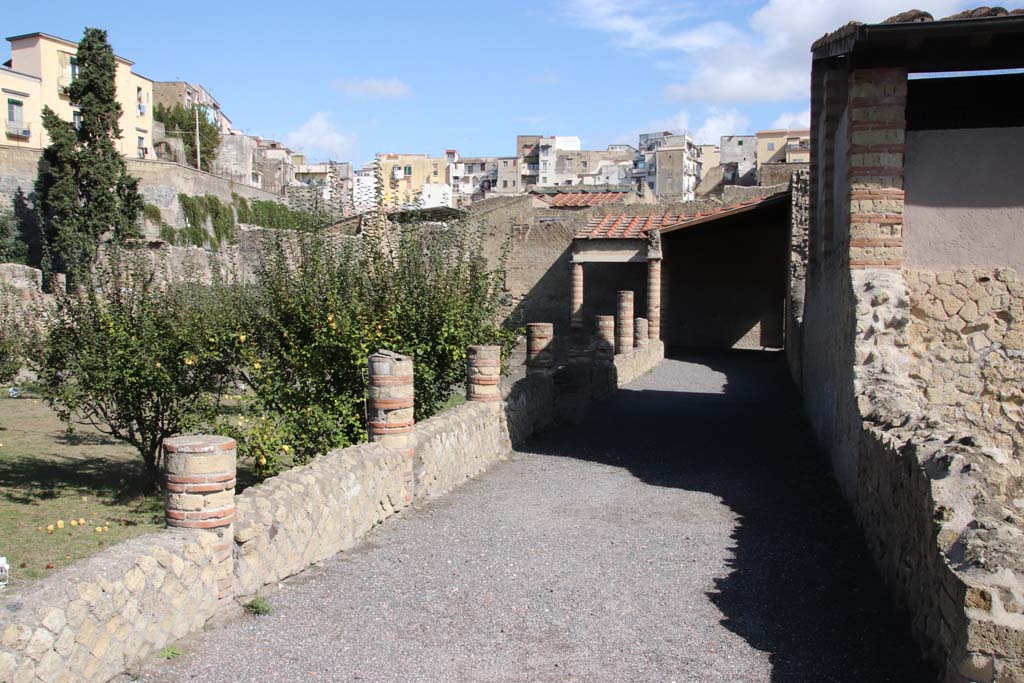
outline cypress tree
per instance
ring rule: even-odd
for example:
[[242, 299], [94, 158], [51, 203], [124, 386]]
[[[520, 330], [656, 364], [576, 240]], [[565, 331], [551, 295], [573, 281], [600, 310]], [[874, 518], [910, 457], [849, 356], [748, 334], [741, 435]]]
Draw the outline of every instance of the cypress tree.
[[36, 201], [44, 236], [44, 270], [79, 275], [94, 264], [100, 240], [108, 233], [114, 242], [140, 236], [139, 221], [144, 202], [138, 191], [138, 180], [128, 175], [125, 162], [113, 143], [122, 136], [118, 123], [122, 110], [116, 99], [116, 62], [105, 31], [87, 27], [77, 50], [78, 74], [66, 90], [71, 103], [81, 110], [81, 122], [77, 129], [71, 123], [61, 120], [50, 108], [44, 108], [43, 122], [52, 142], [42, 155], [44, 163], [36, 184]]

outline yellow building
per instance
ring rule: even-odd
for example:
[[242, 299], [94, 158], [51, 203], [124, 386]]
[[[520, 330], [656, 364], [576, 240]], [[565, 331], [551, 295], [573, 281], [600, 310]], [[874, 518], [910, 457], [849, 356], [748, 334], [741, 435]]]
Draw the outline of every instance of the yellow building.
[[389, 207], [406, 207], [416, 204], [423, 194], [425, 185], [451, 184], [448, 159], [436, 158], [423, 154], [378, 154], [377, 158], [381, 168], [384, 187], [384, 206]]
[[758, 172], [764, 163], [808, 163], [810, 159], [810, 150], [809, 146], [810, 136], [810, 130], [766, 130], [757, 132], [757, 164]]
[[0, 144], [33, 148], [41, 148], [40, 141], [43, 133], [41, 125], [41, 114], [42, 108], [40, 79], [31, 75], [17, 72], [7, 68], [0, 68], [0, 89], [5, 108], [3, 123], [3, 135], [0, 139]]
[[[49, 106], [60, 118], [74, 122], [80, 115], [64, 91], [78, 72], [76, 43], [42, 33], [34, 33], [6, 38], [11, 44], [11, 58], [8, 69], [0, 69], [0, 79], [7, 101], [9, 118], [18, 107], [16, 103], [20, 100], [22, 121], [26, 126], [28, 137], [10, 135], [11, 126], [5, 127], [4, 143], [40, 148], [46, 147], [50, 143], [41, 122], [41, 113], [44, 106]], [[116, 56], [115, 82], [117, 99], [123, 112], [119, 121], [122, 138], [114, 143], [125, 157], [156, 158], [152, 146], [152, 81], [132, 71], [133, 62]], [[18, 89], [18, 83], [28, 83], [27, 77], [36, 79], [35, 92], [27, 88]], [[8, 93], [7, 89], [19, 91], [21, 95]]]

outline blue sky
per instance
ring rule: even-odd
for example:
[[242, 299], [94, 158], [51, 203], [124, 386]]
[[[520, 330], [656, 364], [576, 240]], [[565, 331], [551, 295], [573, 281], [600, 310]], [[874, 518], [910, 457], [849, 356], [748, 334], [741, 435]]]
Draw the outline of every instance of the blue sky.
[[513, 155], [516, 134], [579, 135], [585, 148], [601, 148], [612, 142], [635, 142], [642, 130], [687, 129], [698, 138], [716, 142], [719, 135], [807, 123], [810, 42], [849, 20], [878, 21], [913, 5], [941, 17], [972, 5], [955, 0], [865, 0], [853, 4], [828, 0], [721, 0], [714, 2], [647, 0], [573, 0], [559, 3], [454, 1], [435, 3], [305, 0], [300, 3], [225, 0], [169, 3], [146, 2], [38, 0], [19, 4], [17, 12], [4, 12], [3, 36], [41, 31], [77, 41], [86, 25], [105, 28], [117, 53], [136, 62], [135, 71], [155, 80], [185, 80], [203, 84], [216, 96], [236, 127], [250, 134], [280, 139], [316, 158], [368, 162], [376, 152], [441, 153], [453, 147], [463, 155]]

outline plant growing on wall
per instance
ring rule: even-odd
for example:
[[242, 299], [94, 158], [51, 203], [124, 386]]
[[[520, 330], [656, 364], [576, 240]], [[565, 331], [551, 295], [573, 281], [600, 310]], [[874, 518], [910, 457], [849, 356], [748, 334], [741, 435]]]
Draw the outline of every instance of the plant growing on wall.
[[163, 123], [168, 137], [181, 138], [185, 149], [185, 162], [196, 168], [196, 119], [199, 124], [199, 141], [202, 170], [210, 171], [221, 141], [220, 128], [207, 117], [206, 108], [199, 105], [193, 105], [187, 108], [178, 103], [170, 107], [157, 103], [153, 111], [154, 120]]
[[139, 219], [143, 206], [137, 179], [128, 175], [124, 160], [113, 143], [122, 136], [118, 123], [122, 111], [116, 99], [115, 76], [116, 62], [105, 31], [87, 27], [77, 50], [79, 73], [66, 90], [69, 100], [81, 111], [81, 122], [77, 127], [61, 119], [48, 107], [44, 107], [43, 122], [52, 143], [44, 151], [40, 172], [35, 185], [36, 204], [44, 239], [44, 270], [49, 273], [64, 272], [80, 278], [94, 264], [101, 237], [109, 234], [114, 242], [140, 236]]
[[28, 256], [28, 245], [20, 233], [18, 222], [12, 211], [0, 211], [0, 263], [26, 263]]

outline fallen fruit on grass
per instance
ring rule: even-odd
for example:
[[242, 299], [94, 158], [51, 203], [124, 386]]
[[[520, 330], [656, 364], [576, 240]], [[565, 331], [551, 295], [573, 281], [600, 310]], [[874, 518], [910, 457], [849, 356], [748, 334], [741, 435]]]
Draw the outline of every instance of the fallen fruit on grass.
[[58, 529], [63, 529], [65, 525], [64, 521], [62, 520], [58, 520], [56, 525]]
[[83, 526], [86, 525], [86, 520], [83, 518], [79, 518], [78, 520], [78, 524]]
[[102, 532], [102, 527], [98, 526], [96, 527], [95, 528], [95, 532], [98, 533]]
[[54, 569], [55, 567], [56, 566], [52, 563], [47, 563], [46, 565], [46, 569]]
[[73, 519], [69, 521], [70, 526], [74, 527], [78, 525], [78, 524], [77, 520]]
[[51, 524], [47, 526], [47, 532], [52, 534], [54, 530], [54, 525]]
[[110, 531], [109, 530], [109, 526], [105, 525], [103, 527], [103, 531], [106, 532]]
[[86, 496], [82, 496], [81, 499], [82, 502], [88, 502], [88, 497]]

